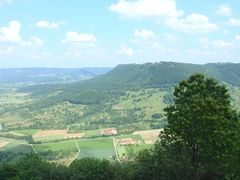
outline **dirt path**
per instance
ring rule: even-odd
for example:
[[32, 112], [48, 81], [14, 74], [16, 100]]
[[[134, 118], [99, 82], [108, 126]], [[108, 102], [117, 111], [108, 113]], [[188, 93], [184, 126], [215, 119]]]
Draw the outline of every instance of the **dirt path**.
[[78, 153], [80, 153], [80, 149], [78, 144], [76, 140], [75, 142], [78, 150]]
[[114, 146], [116, 157], [117, 160], [120, 161], [118, 154], [117, 147], [115, 146], [117, 146], [114, 138], [112, 138]]
[[37, 152], [34, 147], [33, 144], [30, 144], [30, 145], [32, 148], [35, 154], [37, 154]]
[[80, 152], [80, 149], [78, 144], [76, 140], [75, 142], [76, 146], [78, 150], [78, 151], [76, 155], [73, 159], [74, 160], [71, 160], [68, 164], [69, 167], [71, 163], [75, 160], [76, 160]]

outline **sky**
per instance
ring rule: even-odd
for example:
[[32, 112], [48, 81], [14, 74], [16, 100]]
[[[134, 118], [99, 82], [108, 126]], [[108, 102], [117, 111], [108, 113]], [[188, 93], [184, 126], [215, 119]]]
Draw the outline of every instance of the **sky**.
[[200, 64], [222, 62], [240, 63], [240, 0], [191, 0], [193, 1], [185, 0], [0, 0], [0, 68], [23, 67], [64, 67], [68, 68], [87, 67], [113, 67], [119, 64], [139, 63], [169, 61], [178, 62]]

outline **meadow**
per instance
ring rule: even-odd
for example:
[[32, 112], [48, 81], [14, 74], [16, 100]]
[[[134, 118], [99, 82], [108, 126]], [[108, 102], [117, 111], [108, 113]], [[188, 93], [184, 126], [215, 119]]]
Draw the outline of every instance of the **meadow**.
[[77, 158], [90, 157], [100, 158], [101, 159], [106, 158], [104, 159], [112, 160], [113, 156], [115, 156], [115, 151], [114, 147], [113, 140], [112, 138], [101, 138], [103, 139], [98, 138], [100, 139], [82, 140], [78, 140], [77, 142], [80, 149], [80, 152]]

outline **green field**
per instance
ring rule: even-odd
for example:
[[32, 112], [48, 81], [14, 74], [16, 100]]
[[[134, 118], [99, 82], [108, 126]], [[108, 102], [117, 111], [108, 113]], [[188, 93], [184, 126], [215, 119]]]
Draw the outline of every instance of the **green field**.
[[79, 159], [85, 157], [92, 157], [110, 159], [110, 161], [115, 154], [115, 151], [113, 141], [111, 138], [103, 138], [105, 139], [101, 139], [83, 140], [78, 140], [78, 144], [80, 149], [80, 152], [78, 157]]
[[8, 144], [3, 147], [0, 148], [0, 164], [3, 163], [14, 163], [20, 158], [26, 155], [27, 154], [34, 153], [34, 152], [31, 146], [27, 144], [16, 143], [18, 142], [14, 141], [10, 141], [12, 140], [8, 141]]
[[49, 143], [54, 141], [63, 140], [64, 140], [64, 135], [52, 135], [50, 136], [38, 138], [34, 138], [34, 141], [38, 142], [39, 141], [43, 143], [48, 143], [49, 141]]
[[22, 129], [20, 130], [15, 130], [13, 131], [20, 134], [29, 135], [33, 135], [39, 131], [41, 130], [37, 129]]
[[135, 145], [129, 145], [121, 146], [117, 145], [117, 149], [119, 158], [121, 159], [125, 157], [127, 155], [129, 157], [131, 158], [129, 159], [135, 158], [139, 153], [139, 152], [143, 150], [152, 148], [155, 145], [143, 144], [137, 144]]
[[136, 141], [139, 141], [140, 143], [144, 143], [144, 141], [141, 135], [138, 134], [134, 135], [130, 134], [128, 135], [124, 135], [113, 137], [116, 139], [130, 138], [131, 138]]
[[117, 150], [119, 158], [120, 158], [127, 154], [126, 150], [124, 146], [117, 146]]
[[33, 150], [31, 146], [27, 144], [20, 144], [12, 142], [8, 144], [1, 148], [0, 147], [0, 152], [4, 152], [16, 154], [20, 154], [20, 153], [24, 154], [33, 153]]
[[75, 158], [77, 154], [78, 150], [77, 146], [75, 141], [71, 140], [68, 140], [64, 141], [51, 143], [37, 144], [33, 145], [38, 155], [50, 162], [52, 162], [60, 164], [69, 165]]
[[38, 152], [36, 153], [41, 152], [43, 152], [51, 150], [52, 151], [59, 151], [72, 152], [76, 152], [78, 151], [77, 148], [75, 141], [69, 140], [67, 141], [56, 142], [52, 143], [38, 144], [33, 145], [35, 149]]
[[81, 132], [85, 133], [85, 137], [91, 137], [100, 136], [101, 134], [101, 130], [97, 129], [98, 130], [85, 130]]
[[155, 145], [149, 144], [145, 144], [141, 145], [136, 145], [132, 146], [133, 149], [135, 153], [139, 153], [141, 151], [145, 149], [149, 149], [153, 147]]

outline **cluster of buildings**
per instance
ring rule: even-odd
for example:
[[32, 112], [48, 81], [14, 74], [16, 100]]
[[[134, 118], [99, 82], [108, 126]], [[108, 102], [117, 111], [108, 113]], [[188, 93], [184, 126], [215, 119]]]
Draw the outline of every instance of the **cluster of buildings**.
[[[117, 138], [116, 143], [121, 146], [128, 145], [132, 145], [137, 144], [137, 142], [131, 138], [121, 138], [123, 139], [118, 139]], [[108, 136], [112, 136], [118, 134], [118, 131], [114, 128], [108, 128], [101, 131], [102, 136], [103, 135]]]

